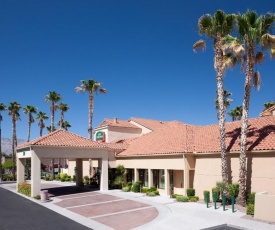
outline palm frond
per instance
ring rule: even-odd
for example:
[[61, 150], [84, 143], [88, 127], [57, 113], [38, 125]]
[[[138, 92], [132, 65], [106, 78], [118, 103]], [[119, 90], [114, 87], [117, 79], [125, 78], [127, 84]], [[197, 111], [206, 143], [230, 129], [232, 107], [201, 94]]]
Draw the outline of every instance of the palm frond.
[[201, 35], [205, 34], [206, 36], [211, 37], [213, 36], [212, 29], [212, 16], [210, 14], [206, 14], [202, 16], [201, 16], [198, 21], [199, 34]]
[[260, 72], [258, 71], [256, 71], [253, 76], [253, 82], [254, 86], [258, 91], [260, 89], [260, 85], [261, 81]]
[[275, 48], [273, 49], [274, 48], [270, 49], [270, 56], [273, 60], [275, 57]]
[[99, 91], [100, 93], [105, 94], [106, 94], [107, 90], [104, 88], [100, 88]]
[[74, 89], [78, 92], [84, 92], [85, 90], [81, 87], [77, 87]]
[[196, 52], [202, 50], [200, 51], [205, 51], [206, 49], [206, 42], [204, 40], [200, 39], [200, 40], [196, 42], [193, 46], [193, 50], [196, 54]]
[[275, 46], [275, 35], [272, 35], [268, 33], [264, 34], [261, 38], [261, 44], [263, 49], [268, 49], [273, 48], [274, 50]]

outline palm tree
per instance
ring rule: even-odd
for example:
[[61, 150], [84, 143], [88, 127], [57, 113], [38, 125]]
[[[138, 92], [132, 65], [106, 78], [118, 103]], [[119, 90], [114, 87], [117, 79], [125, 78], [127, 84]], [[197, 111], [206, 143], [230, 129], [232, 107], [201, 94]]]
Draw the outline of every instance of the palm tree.
[[[225, 111], [230, 105], [230, 104], [233, 100], [228, 97], [232, 96], [232, 93], [225, 89], [224, 88], [223, 98], [224, 96], [223, 100], [224, 106]], [[215, 106], [216, 110], [220, 111], [219, 110], [218, 95], [217, 96], [215, 100]], [[217, 95], [217, 90], [216, 93]]]
[[242, 114], [242, 106], [238, 106], [234, 109], [232, 110], [228, 113], [231, 117], [233, 122], [234, 121], [237, 120], [241, 120]]
[[[54, 113], [57, 108], [57, 105], [55, 103], [61, 100], [62, 98], [60, 94], [59, 94], [54, 91], [49, 91], [49, 94], [45, 96], [45, 100], [47, 103], [51, 103], [50, 109], [51, 113], [51, 132], [55, 131], [54, 130]], [[52, 168], [52, 176], [53, 180], [55, 178], [54, 171], [54, 159], [51, 160]]]
[[2, 142], [1, 135], [2, 137], [1, 132], [1, 123], [3, 119], [2, 118], [1, 112], [8, 109], [6, 107], [3, 103], [0, 103], [0, 182], [2, 182]]
[[19, 110], [20, 112], [21, 106], [21, 105], [16, 102], [10, 102], [10, 106], [8, 108], [8, 113], [12, 118], [12, 168], [13, 180], [15, 180], [15, 149], [17, 145], [16, 128], [16, 123], [20, 117]]
[[[46, 126], [46, 128], [49, 134], [50, 133], [53, 132], [51, 131], [52, 127], [50, 126]], [[53, 131], [57, 131], [56, 130], [56, 127], [54, 125], [53, 127]]]
[[37, 108], [31, 105], [28, 105], [24, 108], [23, 109], [24, 113], [27, 114], [28, 114], [28, 136], [27, 140], [28, 142], [30, 141], [30, 137], [31, 123], [35, 123], [33, 122], [35, 121], [32, 115], [32, 113], [36, 113], [35, 114], [37, 113]]
[[[63, 121], [62, 126], [62, 128], [66, 130], [67, 132], [68, 128], [70, 128], [71, 126], [71, 124], [67, 121]], [[58, 123], [59, 127], [60, 125], [60, 120]]]
[[[234, 27], [234, 23], [235, 15], [231, 14], [227, 14], [221, 10], [217, 10], [213, 16], [208, 14], [204, 15], [200, 18], [198, 22], [199, 34], [205, 35], [210, 39], [214, 39], [214, 50], [215, 54], [214, 59], [214, 65], [216, 72], [216, 76], [218, 97], [219, 113], [218, 111], [219, 123], [220, 140], [221, 152], [221, 165], [222, 179], [228, 183], [228, 171], [226, 150], [225, 135], [225, 116], [224, 95], [223, 78], [226, 68], [232, 67], [232, 63], [226, 54], [223, 48], [224, 39], [227, 35], [231, 33]], [[194, 51], [202, 49], [203, 51], [206, 47], [206, 41], [200, 40], [193, 45]]]
[[40, 136], [42, 136], [43, 130], [45, 127], [45, 125], [44, 120], [48, 119], [48, 115], [47, 117], [46, 113], [39, 111], [37, 114], [36, 119], [40, 120], [39, 121], [38, 126], [39, 124], [40, 130]]
[[275, 106], [275, 102], [268, 102], [264, 103], [264, 105], [265, 109], [263, 110], [265, 110], [273, 106], [274, 104]]
[[101, 87], [101, 83], [97, 82], [92, 79], [88, 79], [87, 81], [83, 80], [81, 80], [81, 85], [80, 87], [76, 87], [75, 90], [78, 92], [87, 92], [89, 93], [89, 97], [88, 110], [89, 110], [88, 121], [89, 125], [88, 126], [88, 131], [89, 139], [92, 139], [92, 121], [93, 117], [94, 101], [94, 93], [98, 93], [97, 92], [104, 94], [106, 93], [106, 89], [104, 88], [99, 88]]
[[[270, 49], [270, 53], [271, 57], [275, 57], [275, 36], [271, 35], [271, 27], [275, 20], [275, 14], [268, 13], [265, 15], [259, 15], [254, 11], [247, 10], [246, 14], [238, 14], [236, 18], [237, 28], [238, 35], [242, 44], [244, 44], [246, 56], [246, 64], [245, 83], [244, 90], [243, 109], [241, 129], [240, 154], [239, 161], [239, 184], [240, 184], [238, 197], [237, 202], [241, 205], [245, 206], [246, 196], [246, 148], [247, 140], [248, 118], [250, 99], [250, 94], [252, 86], [252, 79], [254, 79], [254, 85], [259, 89], [260, 81], [260, 74], [258, 71], [254, 72], [254, 68], [257, 63], [261, 64], [264, 60], [264, 56], [261, 50], [257, 52], [257, 48]], [[259, 43], [261, 46], [260, 48]]]
[[63, 128], [64, 116], [64, 112], [67, 112], [69, 109], [68, 105], [64, 103], [60, 103], [58, 106], [58, 108], [60, 111], [60, 119], [59, 124], [60, 128]]

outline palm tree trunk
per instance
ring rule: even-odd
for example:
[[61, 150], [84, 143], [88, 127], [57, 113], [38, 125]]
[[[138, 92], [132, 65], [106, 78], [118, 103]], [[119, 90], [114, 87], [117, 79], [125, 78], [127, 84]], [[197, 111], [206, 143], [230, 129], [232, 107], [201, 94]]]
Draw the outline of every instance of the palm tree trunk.
[[[41, 138], [42, 134], [43, 127], [40, 123], [40, 136]], [[40, 122], [41, 122], [41, 121], [40, 120]]]
[[252, 79], [254, 68], [254, 49], [252, 45], [248, 45], [248, 53], [247, 66], [245, 82], [243, 106], [242, 122], [241, 127], [240, 153], [239, 160], [239, 192], [237, 200], [237, 203], [243, 206], [245, 206], [246, 202], [246, 176], [247, 172], [246, 161], [246, 149], [247, 139], [248, 119], [249, 107], [250, 99], [250, 95], [252, 84]]
[[223, 66], [223, 52], [221, 48], [222, 44], [222, 40], [220, 36], [218, 35], [215, 41], [215, 60], [216, 76], [218, 96], [218, 103], [219, 109], [218, 113], [219, 127], [220, 136], [221, 156], [221, 164], [222, 180], [228, 182], [228, 172], [227, 157], [226, 153], [225, 132], [225, 112], [224, 99], [223, 78], [224, 72], [225, 70]]
[[27, 140], [29, 143], [30, 139], [30, 135], [31, 121], [31, 114], [29, 114], [28, 127], [28, 136]]
[[55, 131], [54, 130], [54, 109], [55, 105], [54, 101], [52, 101], [51, 110], [51, 132]]
[[93, 112], [94, 103], [93, 98], [93, 94], [91, 91], [89, 94], [89, 103], [88, 107], [89, 111], [89, 122], [88, 131], [89, 139], [92, 139], [92, 128]]
[[60, 115], [60, 128], [63, 128], [64, 116], [64, 111], [61, 110]]
[[13, 181], [15, 181], [16, 180], [15, 175], [15, 148], [17, 144], [16, 137], [16, 119], [14, 115], [12, 117], [12, 169]]

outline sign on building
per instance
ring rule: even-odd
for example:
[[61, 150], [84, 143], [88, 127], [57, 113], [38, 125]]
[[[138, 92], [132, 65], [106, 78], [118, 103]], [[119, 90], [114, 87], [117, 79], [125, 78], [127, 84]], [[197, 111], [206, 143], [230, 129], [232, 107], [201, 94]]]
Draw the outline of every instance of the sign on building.
[[96, 133], [96, 141], [101, 142], [105, 142], [105, 132], [99, 131]]

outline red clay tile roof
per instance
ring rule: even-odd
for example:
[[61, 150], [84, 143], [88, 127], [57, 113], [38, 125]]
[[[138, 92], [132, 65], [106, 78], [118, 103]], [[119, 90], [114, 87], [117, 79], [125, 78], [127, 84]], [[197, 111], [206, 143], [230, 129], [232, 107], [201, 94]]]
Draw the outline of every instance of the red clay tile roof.
[[[157, 130], [142, 136], [130, 142], [128, 148], [117, 155], [120, 156], [149, 155], [160, 154], [167, 154], [189, 152], [205, 153], [220, 152], [219, 131], [219, 125], [202, 126], [188, 125], [175, 121], [165, 123], [162, 128], [157, 129]], [[247, 136], [247, 151], [258, 150], [275, 150], [275, 116], [270, 116], [268, 117], [262, 117], [253, 119], [249, 119], [249, 124]], [[239, 151], [241, 121], [232, 122], [226, 123], [226, 141], [227, 151], [230, 152]]]
[[105, 118], [103, 121], [97, 128], [105, 126], [109, 125], [107, 126], [122, 127], [131, 128], [140, 129], [140, 128], [136, 126], [125, 120], [118, 120], [118, 118], [115, 122], [115, 119], [113, 119]]
[[158, 129], [159, 128], [163, 127], [163, 124], [167, 123], [159, 120], [155, 120], [140, 118], [135, 118], [131, 117], [128, 121], [133, 121], [153, 131], [154, 130]]
[[62, 129], [58, 129], [58, 130], [33, 140], [29, 142], [23, 144], [17, 147], [17, 149], [21, 149], [28, 146], [34, 146], [32, 145], [41, 146], [54, 146], [77, 147], [81, 147], [100, 148], [121, 149], [125, 149], [125, 145], [121, 144], [107, 143], [100, 143], [70, 132]]
[[273, 111], [275, 110], [275, 105], [271, 106], [270, 108], [263, 110], [260, 114], [260, 116], [271, 116]]

